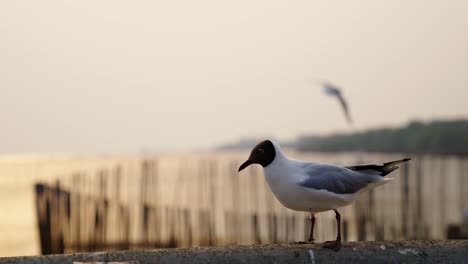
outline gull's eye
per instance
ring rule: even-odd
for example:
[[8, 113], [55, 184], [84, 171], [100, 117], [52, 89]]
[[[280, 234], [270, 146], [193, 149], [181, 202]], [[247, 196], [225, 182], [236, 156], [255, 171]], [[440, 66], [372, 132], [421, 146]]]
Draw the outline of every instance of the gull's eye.
[[257, 153], [262, 154], [264, 153], [264, 150], [263, 149], [259, 149], [258, 148]]

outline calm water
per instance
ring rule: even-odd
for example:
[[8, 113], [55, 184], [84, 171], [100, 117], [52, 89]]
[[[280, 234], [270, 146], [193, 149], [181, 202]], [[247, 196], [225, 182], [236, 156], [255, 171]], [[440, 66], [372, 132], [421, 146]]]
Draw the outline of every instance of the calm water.
[[[163, 244], [176, 237], [178, 246], [208, 245], [206, 233], [210, 233], [210, 244], [241, 244], [282, 242], [304, 240], [308, 229], [307, 214], [286, 209], [275, 200], [266, 184], [260, 169], [254, 166], [241, 174], [236, 173], [238, 166], [247, 157], [247, 153], [206, 153], [194, 154], [165, 155], [154, 157], [80, 157], [60, 156], [0, 157], [0, 209], [3, 214], [0, 220], [0, 256], [40, 254], [33, 183], [40, 182], [55, 184], [58, 180], [62, 188], [81, 195], [81, 199], [105, 196], [126, 206], [130, 213], [128, 238], [136, 243], [144, 239]], [[467, 160], [451, 156], [418, 156], [408, 166], [391, 174], [395, 180], [376, 189], [375, 193], [363, 195], [357, 203], [340, 210], [347, 223], [347, 240], [416, 238], [423, 239], [445, 239], [447, 225], [460, 223], [463, 209], [468, 209], [467, 194], [463, 191], [468, 189]], [[343, 153], [339, 154], [307, 153], [291, 153], [293, 157], [312, 161], [345, 164], [385, 161], [404, 157], [404, 155]], [[316, 230], [318, 240], [329, 240], [335, 237], [334, 215], [330, 213], [319, 214]], [[117, 212], [111, 206], [106, 224], [108, 228], [104, 240], [118, 243], [122, 238]], [[81, 230], [79, 235], [73, 235], [73, 229], [69, 229], [75, 240], [88, 241], [95, 231], [89, 226], [93, 218], [92, 214], [81, 214], [80, 219], [74, 222]], [[155, 208], [155, 213], [150, 215], [150, 235], [142, 232], [142, 202]], [[66, 243], [77, 243], [69, 238]]]

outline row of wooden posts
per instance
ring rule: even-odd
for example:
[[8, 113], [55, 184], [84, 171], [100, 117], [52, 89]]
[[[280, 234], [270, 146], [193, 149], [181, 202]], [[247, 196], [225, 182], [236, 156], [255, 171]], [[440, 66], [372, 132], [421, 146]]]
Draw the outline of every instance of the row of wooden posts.
[[[35, 186], [37, 212], [42, 254], [69, 252], [119, 249], [265, 243], [273, 243], [303, 240], [308, 236], [309, 221], [307, 213], [296, 212], [283, 208], [271, 194], [258, 168], [250, 169], [247, 177], [238, 177], [236, 169], [240, 161], [235, 157], [230, 156], [223, 159], [216, 158], [167, 160], [156, 157], [138, 160], [133, 164], [138, 168], [129, 174], [119, 162], [90, 174], [72, 171], [68, 177], [57, 177], [55, 181], [39, 182]], [[434, 228], [435, 222], [428, 218], [424, 207], [428, 203], [426, 195], [430, 192], [439, 197], [440, 208], [434, 208], [435, 213], [451, 213], [443, 206], [453, 206], [448, 183], [438, 180], [439, 185], [428, 185], [427, 167], [437, 161], [439, 172], [432, 171], [431, 177], [444, 177], [447, 166], [461, 166], [452, 177], [456, 177], [456, 186], [468, 187], [465, 170], [468, 164], [464, 158], [451, 158], [436, 156], [414, 158], [410, 166], [402, 166], [393, 185], [388, 184], [383, 187], [381, 192], [375, 191], [364, 194], [353, 206], [343, 209], [343, 227], [345, 240], [428, 238], [438, 238], [440, 231]], [[318, 226], [318, 239], [333, 238], [335, 229], [332, 215], [319, 219]], [[466, 191], [457, 191], [460, 200], [456, 206], [461, 210], [468, 205]], [[445, 218], [437, 220], [445, 229], [450, 222]]]

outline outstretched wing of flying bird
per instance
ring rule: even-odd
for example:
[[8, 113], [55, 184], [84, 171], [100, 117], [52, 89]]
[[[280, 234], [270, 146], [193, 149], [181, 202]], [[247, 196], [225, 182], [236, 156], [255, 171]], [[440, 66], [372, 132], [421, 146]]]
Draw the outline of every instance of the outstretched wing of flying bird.
[[327, 95], [334, 96], [338, 99], [341, 105], [346, 118], [349, 124], [350, 123], [351, 125], [352, 121], [348, 107], [348, 105], [344, 97], [339, 88], [329, 83], [325, 82], [326, 83], [322, 83], [322, 85], [324, 89], [324, 91]]

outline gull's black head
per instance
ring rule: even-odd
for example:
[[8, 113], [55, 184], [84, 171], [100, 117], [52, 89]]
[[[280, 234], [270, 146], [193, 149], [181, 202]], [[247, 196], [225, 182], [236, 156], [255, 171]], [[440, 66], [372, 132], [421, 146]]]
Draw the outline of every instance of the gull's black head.
[[246, 161], [240, 166], [238, 171], [240, 172], [241, 171], [247, 167], [252, 164], [259, 164], [265, 167], [272, 163], [276, 155], [276, 153], [275, 148], [273, 144], [270, 140], [266, 140], [261, 142], [256, 146], [254, 147], [247, 161]]

